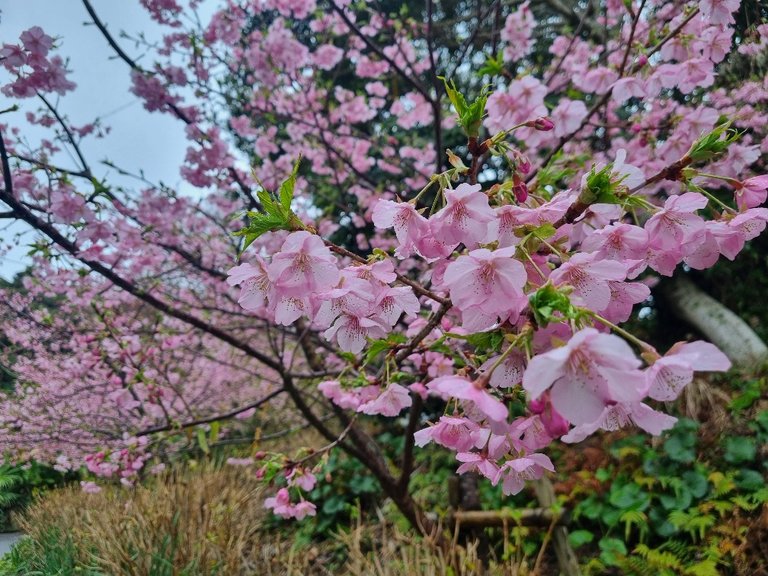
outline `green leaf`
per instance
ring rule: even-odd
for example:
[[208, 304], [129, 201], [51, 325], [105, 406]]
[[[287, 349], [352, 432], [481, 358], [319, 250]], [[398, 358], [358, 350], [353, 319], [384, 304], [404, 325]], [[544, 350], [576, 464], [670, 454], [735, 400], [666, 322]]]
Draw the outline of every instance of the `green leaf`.
[[705, 495], [709, 488], [709, 483], [705, 475], [697, 471], [687, 471], [682, 476], [684, 484], [690, 491], [693, 497], [697, 498], [701, 498]]
[[503, 74], [504, 68], [503, 53], [499, 52], [496, 56], [489, 56], [477, 72], [477, 76], [481, 77], [485, 75], [496, 76]]
[[220, 423], [218, 420], [210, 423], [210, 440], [211, 444], [215, 444], [218, 440], [220, 429]]
[[206, 437], [206, 433], [204, 429], [198, 427], [197, 432], [197, 438], [198, 444], [202, 451], [206, 455], [210, 453], [210, 449]]
[[540, 239], [548, 239], [556, 234], [557, 230], [551, 223], [546, 223], [530, 231], [533, 235]]
[[754, 438], [744, 437], [729, 437], [724, 440], [725, 455], [724, 456], [726, 461], [733, 464], [738, 464], [752, 461], [756, 458], [757, 448]]
[[606, 565], [613, 566], [617, 566], [622, 558], [627, 555], [627, 548], [623, 541], [617, 538], [603, 537], [599, 542], [599, 547], [601, 551], [600, 558]]
[[688, 419], [680, 419], [674, 428], [670, 432], [669, 438], [665, 441], [663, 446], [666, 453], [673, 461], [684, 463], [690, 463], [694, 461], [696, 457], [696, 432], [698, 429], [698, 424]]
[[[548, 282], [529, 297], [529, 301], [530, 307], [534, 314], [534, 318], [539, 326], [543, 328], [553, 321], [559, 321], [563, 319], [576, 319], [579, 315], [578, 310], [571, 304], [570, 300], [566, 294], [560, 291]], [[555, 316], [558, 311], [562, 315], [559, 317]]]
[[587, 175], [585, 185], [580, 194], [579, 201], [585, 204], [590, 205], [596, 203], [605, 203], [614, 204], [619, 203], [616, 193], [623, 178], [617, 179], [613, 174], [613, 163], [607, 165], [598, 171], [594, 165]]
[[277, 197], [271, 194], [263, 188], [257, 192], [257, 197], [260, 203], [260, 211], [250, 211], [246, 214], [249, 218], [249, 224], [236, 232], [233, 235], [245, 237], [243, 252], [258, 238], [265, 233], [278, 230], [286, 230], [293, 231], [301, 228], [301, 222], [291, 208], [297, 175], [301, 159], [300, 157], [294, 165], [291, 174], [281, 185]]
[[700, 162], [709, 161], [722, 154], [728, 149], [729, 145], [739, 138], [740, 134], [738, 131], [731, 129], [731, 122], [729, 121], [715, 127], [712, 131], [700, 137], [691, 147], [687, 155], [694, 162]]
[[499, 331], [493, 331], [468, 335], [466, 338], [467, 342], [474, 348], [476, 352], [493, 352], [498, 351], [504, 339], [504, 334]]
[[599, 468], [595, 474], [595, 478], [601, 482], [605, 482], [611, 479], [613, 475], [610, 471], [604, 468]]
[[442, 77], [447, 95], [459, 117], [459, 123], [469, 137], [477, 137], [485, 114], [485, 108], [489, 94], [488, 90], [484, 88], [479, 96], [469, 105], [466, 99], [457, 89], [454, 82]]
[[686, 509], [690, 507], [693, 499], [693, 496], [691, 492], [687, 487], [684, 486], [674, 494], [663, 494], [659, 496], [660, 503], [667, 510], [673, 510]]
[[733, 411], [742, 411], [749, 408], [758, 400], [762, 397], [763, 391], [763, 387], [761, 381], [757, 380], [753, 380], [748, 383], [744, 392], [733, 398], [728, 407]]
[[639, 485], [635, 484], [620, 484], [616, 482], [611, 487], [609, 498], [611, 505], [623, 510], [645, 510], [650, 503], [650, 498], [647, 493], [643, 491]]
[[577, 548], [594, 540], [594, 535], [591, 531], [585, 530], [576, 530], [569, 533], [568, 538], [571, 545], [575, 548]]
[[765, 487], [765, 481], [761, 473], [750, 469], [743, 469], [739, 471], [739, 475], [736, 480], [736, 483], [739, 488], [752, 492], [756, 492]]
[[299, 157], [295, 163], [290, 176], [280, 185], [279, 196], [281, 205], [286, 214], [291, 213], [291, 204], [294, 196], [294, 192], [299, 166], [301, 162], [301, 157]]

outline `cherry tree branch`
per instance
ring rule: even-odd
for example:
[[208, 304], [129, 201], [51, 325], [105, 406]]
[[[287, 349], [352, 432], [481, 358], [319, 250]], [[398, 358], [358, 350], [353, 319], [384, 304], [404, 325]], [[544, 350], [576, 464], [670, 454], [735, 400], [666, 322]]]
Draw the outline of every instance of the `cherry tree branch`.
[[171, 423], [164, 425], [144, 429], [134, 434], [136, 437], [145, 436], [167, 431], [176, 431], [205, 424], [212, 423], [217, 421], [230, 419], [251, 409], [259, 407], [286, 391], [284, 388], [280, 388], [249, 404], [237, 408], [227, 412], [177, 424]]
[[[96, 26], [108, 43], [115, 51], [119, 58], [125, 62], [133, 70], [145, 75], [150, 75], [150, 73], [142, 68], [138, 63], [125, 53], [116, 41], [103, 22], [98, 16], [92, 6], [89, 0], [82, 0], [86, 10]], [[226, 169], [230, 176], [247, 198], [251, 207], [255, 208], [260, 207], [260, 204], [253, 194], [249, 187], [245, 184], [235, 168], [231, 166]], [[165, 104], [177, 118], [187, 125], [192, 125], [193, 121], [174, 103], [166, 99]]]
[[339, 6], [332, 0], [327, 0], [330, 7], [339, 15], [350, 30], [352, 32], [365, 43], [365, 45], [384, 61], [388, 63], [391, 68], [408, 83], [414, 87], [425, 99], [428, 103], [433, 103], [433, 99], [428, 90], [416, 79], [409, 75], [393, 60], [384, 53], [382, 49], [378, 46], [366, 35], [362, 31], [349, 17], [344, 10], [344, 8]]

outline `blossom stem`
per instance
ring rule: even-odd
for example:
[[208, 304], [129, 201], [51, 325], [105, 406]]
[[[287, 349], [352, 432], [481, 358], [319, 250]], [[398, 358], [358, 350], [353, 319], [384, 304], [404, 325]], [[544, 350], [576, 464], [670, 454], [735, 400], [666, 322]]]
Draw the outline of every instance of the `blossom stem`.
[[409, 201], [416, 205], [418, 201], [429, 189], [434, 183], [438, 181], [439, 175], [434, 176], [430, 177], [429, 182], [418, 192], [414, 198]]
[[644, 351], [649, 352], [655, 352], [655, 350], [652, 346], [615, 324], [611, 322], [595, 312], [587, 310], [588, 314], [601, 323], [607, 326], [612, 330], [637, 346]]
[[531, 264], [539, 274], [543, 280], [547, 281], [547, 278], [539, 267], [532, 258], [528, 252], [525, 248], [519, 247], [520, 250], [526, 258]]
[[728, 212], [736, 213], [736, 210], [731, 207], [727, 205], [705, 189], [697, 185], [693, 185], [696, 190], [701, 193], [705, 196], [711, 201], [718, 205]]
[[[449, 304], [450, 300], [440, 296], [416, 282], [396, 272], [397, 280], [406, 285], [411, 287], [417, 294], [427, 297], [441, 304]], [[341, 246], [339, 246], [328, 240], [324, 239], [325, 245], [333, 252], [339, 255], [347, 257], [361, 264], [367, 264], [368, 262], [365, 258]]]
[[499, 357], [483, 375], [485, 379], [490, 379], [490, 377], [493, 373], [504, 361], [515, 348], [518, 342], [528, 332], [524, 331], [517, 335], [516, 335], [514, 339], [510, 341], [509, 345]]

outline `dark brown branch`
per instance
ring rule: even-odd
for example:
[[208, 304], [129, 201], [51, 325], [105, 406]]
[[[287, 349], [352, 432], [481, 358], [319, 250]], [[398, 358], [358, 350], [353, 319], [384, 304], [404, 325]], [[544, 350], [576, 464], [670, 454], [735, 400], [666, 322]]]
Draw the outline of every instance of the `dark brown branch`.
[[[86, 10], [96, 26], [108, 43], [115, 51], [119, 58], [123, 60], [132, 69], [142, 74], [149, 75], [150, 73], [143, 69], [138, 63], [125, 53], [108, 30], [106, 26], [97, 15], [89, 0], [82, 0]], [[248, 200], [252, 208], [259, 208], [260, 204], [249, 188], [242, 180], [235, 167], [228, 167], [227, 171], [232, 179], [237, 185]], [[175, 116], [187, 125], [193, 124], [192, 120], [174, 103], [166, 99], [165, 103]]]
[[402, 493], [407, 493], [411, 477], [414, 467], [414, 451], [415, 441], [414, 434], [419, 423], [423, 407], [423, 399], [417, 394], [412, 394], [413, 399], [409, 414], [409, 420], [405, 431], [403, 456], [402, 460], [401, 473], [398, 483], [398, 487]]
[[49, 223], [32, 214], [23, 204], [12, 195], [12, 185], [7, 155], [1, 131], [0, 134], [1, 151], [6, 189], [0, 196], [0, 200], [4, 202], [16, 213], [17, 217], [45, 235], [56, 244], [75, 258], [114, 284], [157, 310], [182, 321], [238, 349], [279, 373], [283, 371], [282, 364], [271, 358], [230, 334], [184, 311], [177, 309], [143, 290], [101, 263], [80, 256], [77, 246]]
[[[442, 297], [429, 290], [418, 283], [396, 272], [398, 281], [410, 287], [418, 294], [429, 298], [441, 304], [449, 304], [450, 300]], [[337, 245], [325, 239], [324, 242], [329, 249], [339, 255], [347, 257], [357, 262], [364, 264], [368, 263], [366, 259], [359, 255], [343, 247]]]
[[172, 430], [175, 431], [232, 418], [248, 410], [259, 407], [285, 391], [285, 389], [280, 388], [260, 399], [247, 405], [232, 410], [228, 412], [178, 424], [169, 424], [145, 429], [136, 433], [135, 436], [144, 436]]
[[378, 46], [366, 35], [356, 25], [345, 12], [343, 8], [338, 6], [333, 0], [329, 0], [328, 3], [335, 12], [339, 15], [350, 30], [353, 33], [365, 43], [367, 47], [371, 50], [383, 60], [389, 64], [392, 69], [408, 83], [414, 87], [425, 99], [428, 102], [433, 103], [434, 100], [425, 87], [417, 80], [408, 74], [389, 57], [384, 53], [382, 49]]
[[398, 351], [395, 357], [396, 362], [399, 363], [406, 359], [430, 333], [440, 322], [444, 316], [451, 307], [451, 302], [448, 300], [442, 304], [438, 310], [434, 313], [428, 322], [417, 335], [412, 338], [406, 346]]

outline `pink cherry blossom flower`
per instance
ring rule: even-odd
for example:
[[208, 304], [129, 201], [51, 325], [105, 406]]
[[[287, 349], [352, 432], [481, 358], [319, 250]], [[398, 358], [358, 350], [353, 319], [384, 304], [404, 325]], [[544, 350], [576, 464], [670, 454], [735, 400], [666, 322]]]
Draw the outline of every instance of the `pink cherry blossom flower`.
[[491, 420], [500, 421], [506, 420], [508, 413], [506, 406], [482, 387], [482, 383], [472, 382], [465, 378], [454, 375], [439, 378], [430, 382], [428, 386], [430, 389], [448, 397], [455, 398], [472, 402], [481, 412]]
[[312, 490], [316, 484], [316, 477], [312, 473], [300, 468], [294, 468], [285, 476], [288, 485], [297, 487], [307, 492]]
[[312, 305], [309, 297], [305, 296], [293, 296], [281, 294], [276, 294], [274, 303], [272, 301], [275, 322], [282, 325], [289, 326], [298, 319], [303, 316], [311, 317], [312, 309]]
[[739, 8], [740, 0], [700, 0], [698, 4], [701, 12], [702, 16], [712, 24], [718, 25], [725, 24], [733, 24], [735, 21], [731, 13]]
[[[585, 238], [581, 246], [582, 250], [586, 252], [595, 252], [604, 258], [621, 261], [632, 260], [644, 260], [649, 244], [649, 234], [644, 228], [624, 223], [614, 223], [599, 229], [595, 231]], [[628, 273], [628, 277], [634, 277], [642, 268], [638, 271], [633, 269]]]
[[44, 31], [38, 26], [34, 26], [21, 33], [20, 38], [26, 50], [32, 53], [37, 57], [41, 58], [46, 56], [48, 52], [53, 45], [53, 38], [44, 33]]
[[92, 481], [81, 481], [80, 483], [81, 489], [84, 493], [89, 494], [95, 494], [99, 493], [103, 489], [94, 482]]
[[292, 517], [299, 521], [303, 519], [308, 516], [316, 516], [316, 506], [314, 503], [304, 500], [303, 500], [293, 505], [291, 513]]
[[493, 485], [497, 484], [499, 468], [497, 464], [481, 454], [473, 452], [461, 452], [456, 455], [456, 459], [462, 463], [457, 470], [457, 474], [463, 474], [467, 472], [476, 472], [482, 475], [491, 481]]
[[684, 246], [684, 256], [683, 261], [690, 267], [694, 269], [701, 270], [711, 267], [716, 263], [720, 255], [720, 247], [717, 238], [710, 228], [709, 222], [705, 222], [704, 228], [695, 241]]
[[[524, 353], [518, 349], [508, 354], [499, 366], [492, 373], [489, 380], [489, 384], [495, 388], [508, 388], [516, 386], [522, 382], [522, 377], [525, 369], [526, 361]], [[495, 356], [488, 359], [480, 368], [481, 372], [487, 370], [497, 362], [499, 356]]]
[[743, 234], [746, 241], [756, 238], [765, 228], [768, 221], [768, 208], [751, 208], [737, 215], [732, 219], [728, 221], [728, 226], [739, 231]]
[[378, 397], [381, 391], [380, 387], [375, 385], [351, 388], [343, 388], [338, 380], [329, 380], [318, 383], [318, 388], [325, 397], [329, 399], [340, 408], [356, 410], [359, 406]]
[[642, 80], [634, 76], [622, 78], [613, 83], [611, 97], [616, 104], [622, 104], [632, 97], [637, 97], [642, 98], [647, 96], [646, 88]]
[[336, 66], [343, 56], [343, 50], [330, 44], [325, 44], [320, 46], [319, 46], [313, 54], [313, 61], [318, 68], [325, 70], [330, 70]]
[[51, 213], [55, 216], [57, 222], [68, 224], [75, 222], [86, 216], [90, 211], [85, 202], [84, 198], [72, 190], [63, 187], [54, 190], [50, 196], [51, 200], [50, 209]]
[[593, 422], [600, 416], [606, 406], [618, 402], [630, 402], [640, 400], [645, 388], [645, 375], [638, 369], [641, 363], [624, 340], [612, 334], [603, 334], [592, 328], [585, 328], [575, 334], [564, 346], [536, 356], [530, 361], [523, 378], [523, 385], [532, 400], [539, 398], [545, 391], [550, 389], [552, 405], [566, 419], [578, 425]]
[[615, 431], [633, 424], [653, 435], [657, 436], [674, 425], [678, 418], [657, 411], [642, 402], [636, 401], [632, 402], [622, 402], [606, 406], [602, 412], [591, 422], [584, 423], [576, 426], [566, 435], [560, 439], [565, 442], [572, 443], [580, 442], [599, 429], [609, 431]]
[[506, 44], [504, 50], [504, 61], [513, 61], [524, 57], [529, 53], [533, 45], [532, 35], [536, 22], [527, 0], [521, 4], [518, 8], [507, 16], [504, 27], [500, 32], [500, 38]]
[[408, 286], [403, 286], [393, 287], [387, 286], [377, 291], [375, 301], [373, 306], [374, 314], [385, 322], [390, 326], [394, 326], [403, 313], [411, 317], [415, 316], [420, 311], [421, 307], [418, 299], [413, 292], [412, 288]]
[[399, 258], [406, 258], [417, 251], [417, 242], [423, 237], [431, 234], [428, 220], [417, 212], [414, 205], [408, 202], [395, 203], [389, 200], [379, 200], [374, 207], [372, 215], [373, 222], [376, 227], [381, 229], [394, 228], [399, 245], [394, 254]]
[[615, 81], [618, 80], [618, 73], [610, 68], [604, 67], [597, 67], [590, 70], [585, 74], [574, 76], [573, 81], [577, 87], [586, 92], [592, 92], [598, 94], [603, 94], [607, 92]]
[[459, 243], [463, 243], [468, 247], [473, 247], [487, 236], [489, 223], [495, 219], [495, 214], [488, 204], [488, 196], [481, 191], [481, 186], [462, 183], [454, 190], [445, 190], [446, 205], [429, 220], [431, 230], [435, 238], [454, 247]]
[[573, 287], [573, 295], [577, 301], [593, 311], [599, 312], [607, 308], [611, 301], [611, 290], [609, 282], [620, 282], [626, 278], [628, 268], [627, 264], [616, 261], [599, 259], [594, 253], [590, 254], [578, 253], [562, 265], [550, 275], [550, 279], [556, 286], [567, 285]]
[[658, 249], [672, 249], [679, 248], [695, 239], [697, 235], [702, 233], [705, 224], [703, 219], [694, 212], [699, 209], [705, 208], [708, 202], [706, 197], [698, 193], [686, 193], [681, 195], [668, 198], [665, 203], [664, 208], [655, 214], [646, 222], [645, 227], [649, 234], [651, 244]]
[[474, 440], [471, 434], [479, 429], [479, 425], [467, 418], [450, 416], [442, 416], [436, 424], [418, 431], [414, 435], [416, 445], [422, 447], [432, 441], [442, 446], [458, 452], [468, 452], [474, 445]]
[[339, 346], [343, 351], [350, 352], [357, 354], [364, 348], [367, 336], [374, 339], [382, 338], [386, 336], [388, 328], [382, 321], [374, 318], [362, 316], [354, 312], [345, 312], [337, 319], [331, 327], [324, 332], [324, 337], [329, 341], [335, 338]]
[[554, 121], [554, 135], [559, 138], [566, 136], [578, 130], [582, 122], [588, 113], [586, 106], [582, 100], [571, 100], [567, 98], [562, 98], [557, 106], [553, 110], [551, 114]]
[[488, 231], [488, 235], [485, 240], [486, 243], [497, 241], [499, 248], [505, 248], [511, 246], [516, 246], [521, 239], [515, 235], [515, 231], [521, 224], [517, 218], [517, 206], [506, 204], [495, 209], [496, 215], [496, 219], [489, 224]]
[[736, 200], [737, 204], [741, 210], [749, 208], [754, 208], [764, 203], [768, 197], [768, 175], [762, 175], [745, 179], [736, 190]]
[[271, 286], [268, 276], [266, 263], [261, 257], [255, 256], [256, 264], [244, 263], [238, 266], [231, 268], [228, 272], [227, 282], [230, 286], [241, 285], [241, 289], [238, 302], [244, 309], [252, 311], [258, 311], [264, 309], [266, 305]]
[[552, 405], [549, 392], [536, 399], [529, 402], [529, 408], [531, 412], [539, 417], [543, 426], [547, 433], [554, 438], [563, 435], [568, 431], [569, 423]]
[[543, 477], [545, 471], [554, 472], [554, 466], [551, 461], [546, 455], [538, 453], [532, 453], [520, 458], [509, 460], [502, 465], [497, 474], [494, 484], [502, 480], [502, 490], [505, 495], [513, 495], [519, 493], [525, 486], [525, 482], [529, 480], [537, 480]]
[[264, 502], [264, 508], [271, 509], [274, 514], [285, 518], [289, 518], [293, 517], [293, 511], [290, 500], [290, 496], [287, 488], [281, 488], [274, 497], [266, 498]]
[[355, 276], [364, 280], [373, 281], [377, 281], [383, 284], [388, 284], [395, 281], [397, 276], [394, 270], [394, 266], [391, 260], [386, 260], [378, 261], [372, 264], [355, 265], [346, 269], [352, 272]]
[[502, 322], [509, 319], [514, 322], [527, 303], [523, 288], [527, 280], [527, 273], [523, 264], [514, 258], [515, 248], [510, 247], [492, 251], [483, 248], [471, 251], [468, 255], [461, 256], [447, 266], [444, 276], [443, 283], [450, 291], [451, 298], [455, 306], [462, 311], [463, 327], [471, 332], [490, 328], [499, 318]]
[[670, 401], [676, 399], [685, 386], [693, 380], [694, 371], [727, 371], [731, 366], [730, 360], [716, 347], [711, 343], [700, 341], [688, 343], [682, 342], [674, 345], [665, 356], [655, 361], [646, 371], [646, 375], [648, 383], [648, 396], [654, 399], [662, 401]]
[[302, 297], [310, 294], [329, 290], [337, 285], [340, 275], [335, 258], [324, 244], [320, 237], [305, 231], [297, 231], [288, 235], [278, 253], [273, 257], [268, 269], [269, 280], [273, 283], [276, 292], [281, 295]]
[[408, 389], [400, 385], [392, 383], [376, 398], [361, 405], [356, 410], [369, 415], [381, 415], [391, 417], [397, 416], [403, 409], [411, 406], [412, 402]]
[[612, 281], [608, 283], [611, 294], [610, 304], [600, 313], [607, 319], [612, 322], [617, 323], [625, 322], [630, 318], [634, 305], [644, 301], [650, 296], [650, 288], [645, 284], [641, 282], [618, 282]]
[[328, 328], [333, 324], [334, 320], [344, 313], [365, 317], [370, 315], [373, 311], [374, 301], [374, 289], [370, 281], [344, 273], [342, 277], [339, 286], [320, 295], [321, 303], [313, 318], [314, 325], [320, 328]]
[[737, 228], [729, 226], [727, 222], [719, 221], [707, 221], [707, 230], [714, 238], [720, 253], [730, 260], [734, 260], [738, 253], [743, 249], [745, 242], [745, 235]]

